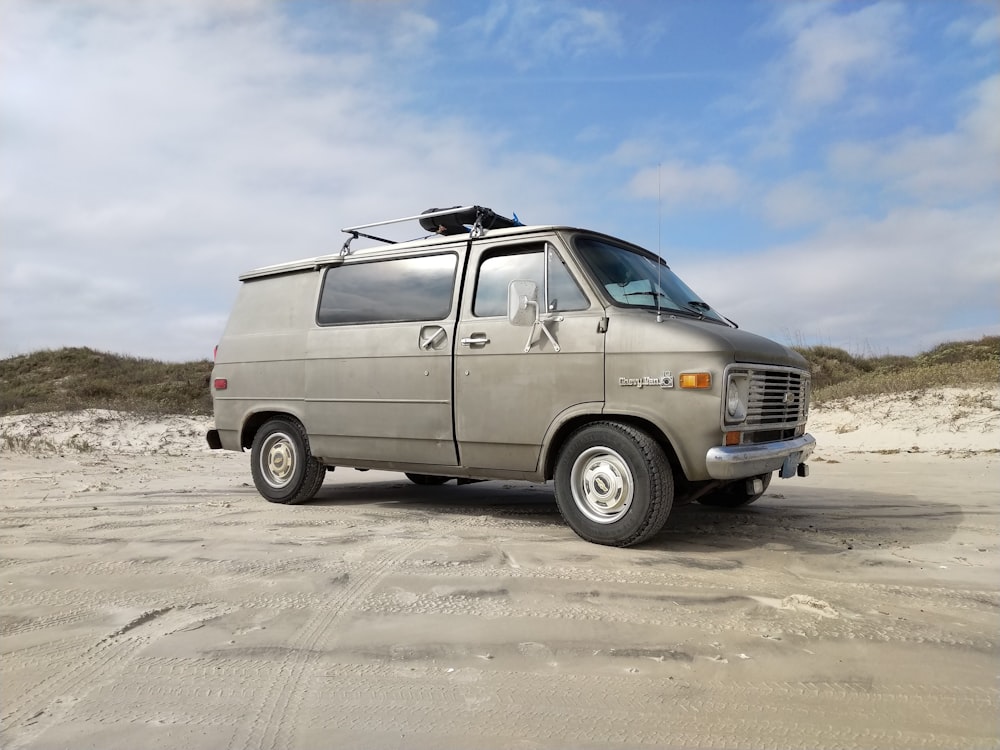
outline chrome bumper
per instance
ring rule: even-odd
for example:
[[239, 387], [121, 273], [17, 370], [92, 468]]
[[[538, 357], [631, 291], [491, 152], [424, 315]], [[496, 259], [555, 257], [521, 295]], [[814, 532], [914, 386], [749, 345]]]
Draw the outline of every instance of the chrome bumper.
[[713, 447], [706, 453], [706, 464], [709, 475], [715, 479], [725, 480], [745, 478], [780, 470], [783, 477], [794, 476], [798, 465], [806, 459], [814, 450], [817, 441], [810, 435], [806, 434], [800, 437], [777, 442], [752, 445], [728, 446]]

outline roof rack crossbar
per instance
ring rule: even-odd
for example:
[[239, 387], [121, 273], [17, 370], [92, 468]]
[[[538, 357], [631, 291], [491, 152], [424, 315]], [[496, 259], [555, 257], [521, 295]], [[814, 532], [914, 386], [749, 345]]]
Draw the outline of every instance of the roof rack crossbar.
[[[426, 220], [438, 217], [453, 217], [450, 222], [444, 220], [438, 228], [438, 234], [454, 234], [468, 231], [472, 238], [482, 237], [488, 228], [500, 228], [522, 226], [517, 218], [509, 219], [498, 215], [490, 209], [478, 206], [458, 206], [445, 209], [433, 209], [417, 215], [392, 219], [344, 228], [341, 231], [349, 235], [340, 252], [341, 257], [351, 254], [351, 244], [353, 240], [362, 237], [389, 244], [396, 244], [395, 241], [364, 233], [359, 230], [417, 220], [425, 229], [432, 230]], [[466, 229], [463, 225], [470, 225], [471, 229]]]
[[364, 229], [409, 221], [417, 220], [452, 214], [467, 211], [474, 210], [476, 206], [467, 206], [465, 207], [458, 207], [432, 212], [399, 218], [380, 221], [351, 227], [343, 228], [341, 232], [352, 233], [357, 230]]

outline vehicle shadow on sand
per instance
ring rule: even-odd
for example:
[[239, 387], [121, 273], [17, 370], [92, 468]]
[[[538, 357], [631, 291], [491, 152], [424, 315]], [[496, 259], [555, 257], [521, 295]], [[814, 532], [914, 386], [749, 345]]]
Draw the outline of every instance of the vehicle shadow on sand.
[[[879, 550], [945, 541], [953, 536], [965, 516], [960, 504], [916, 498], [912, 495], [805, 487], [783, 492], [772, 491], [753, 504], [735, 509], [719, 509], [697, 503], [675, 507], [661, 533], [634, 549], [715, 553], [761, 548], [786, 549], [808, 554], [832, 554], [852, 550]], [[556, 506], [552, 484], [539, 485], [522, 482], [491, 481], [458, 486], [453, 482], [438, 486], [417, 486], [403, 479], [383, 482], [328, 482], [308, 506], [398, 509], [401, 514], [490, 517], [544, 529], [546, 533], [579, 539], [565, 524]]]

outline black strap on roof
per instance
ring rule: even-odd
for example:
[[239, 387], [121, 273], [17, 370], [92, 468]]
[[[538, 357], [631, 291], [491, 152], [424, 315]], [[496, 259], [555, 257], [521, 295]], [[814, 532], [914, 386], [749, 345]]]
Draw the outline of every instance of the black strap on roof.
[[340, 255], [343, 256], [350, 254], [350, 245], [353, 240], [359, 237], [370, 239], [388, 244], [397, 244], [397, 241], [368, 234], [356, 230], [352, 230], [347, 233], [350, 235], [342, 247]]
[[[420, 219], [420, 225], [427, 231], [439, 234], [450, 235], [472, 232], [478, 228], [480, 232], [491, 229], [513, 228], [520, 225], [518, 221], [497, 214], [491, 209], [478, 206], [464, 207], [455, 206], [450, 209], [431, 208], [422, 213], [431, 214], [434, 216]], [[441, 213], [446, 211], [451, 213]]]

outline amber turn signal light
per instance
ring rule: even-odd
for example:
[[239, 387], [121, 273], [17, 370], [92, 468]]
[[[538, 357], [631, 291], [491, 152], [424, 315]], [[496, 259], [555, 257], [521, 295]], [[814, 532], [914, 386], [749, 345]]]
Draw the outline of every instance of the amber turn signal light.
[[679, 378], [680, 387], [688, 389], [706, 389], [711, 388], [712, 382], [711, 373], [705, 372], [700, 372], [696, 373], [682, 373]]

